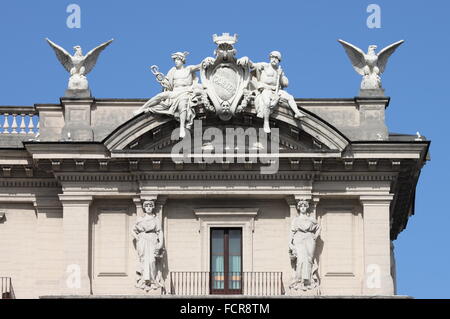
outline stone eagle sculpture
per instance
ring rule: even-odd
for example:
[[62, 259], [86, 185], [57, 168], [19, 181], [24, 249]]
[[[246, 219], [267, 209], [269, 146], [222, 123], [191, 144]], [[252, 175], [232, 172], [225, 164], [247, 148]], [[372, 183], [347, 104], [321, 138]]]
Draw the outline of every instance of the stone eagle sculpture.
[[377, 54], [375, 51], [378, 47], [375, 45], [370, 45], [366, 55], [360, 48], [340, 39], [337, 41], [340, 42], [344, 48], [356, 72], [363, 76], [361, 87], [362, 90], [377, 90], [382, 89], [381, 79], [380, 75], [384, 72], [389, 58], [404, 41], [402, 40], [394, 43], [386, 47]]
[[85, 55], [83, 55], [81, 46], [76, 46], [73, 48], [75, 52], [73, 56], [68, 53], [65, 49], [51, 41], [47, 38], [46, 40], [55, 52], [56, 56], [63, 66], [70, 74], [68, 86], [68, 90], [71, 91], [89, 90], [88, 82], [86, 76], [87, 74], [91, 72], [95, 65], [100, 54], [113, 40], [112, 39], [98, 46], [90, 51]]

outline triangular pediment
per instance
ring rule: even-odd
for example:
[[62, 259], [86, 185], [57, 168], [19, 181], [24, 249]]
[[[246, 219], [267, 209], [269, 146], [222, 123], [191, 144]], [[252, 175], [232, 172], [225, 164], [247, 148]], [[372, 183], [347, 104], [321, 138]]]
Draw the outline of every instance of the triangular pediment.
[[[194, 127], [188, 134], [186, 139], [190, 139], [191, 152], [195, 153], [204, 152], [217, 152], [224, 151], [245, 152], [269, 150], [272, 144], [277, 142], [280, 152], [308, 152], [312, 151], [317, 152], [330, 150], [327, 146], [304, 132], [296, 128], [287, 126], [280, 128], [276, 127], [272, 129], [272, 134], [267, 135], [261, 132], [263, 130], [254, 126], [252, 122], [240, 121], [236, 119], [230, 123], [225, 123], [218, 121], [198, 121], [194, 123]], [[143, 151], [153, 153], [170, 153], [175, 145], [180, 142], [176, 132], [178, 125], [178, 121], [171, 121], [154, 129], [141, 136], [126, 146], [122, 151]], [[278, 136], [275, 136], [277, 130]]]
[[[217, 117], [211, 116], [196, 120], [185, 139], [190, 139], [191, 151], [197, 152], [201, 151], [214, 152], [222, 145], [222, 151], [226, 152], [233, 148], [237, 151], [242, 151], [242, 147], [245, 147], [245, 152], [260, 151], [265, 150], [269, 151], [271, 143], [278, 141], [279, 153], [297, 153], [343, 151], [348, 144], [348, 140], [339, 132], [312, 113], [298, 121], [279, 112], [271, 120], [272, 134], [266, 135], [262, 132], [262, 120], [252, 113], [246, 113], [227, 121], [222, 121]], [[121, 126], [103, 141], [110, 151], [131, 152], [162, 153], [170, 153], [172, 149], [180, 140], [176, 132], [179, 122], [167, 116], [150, 114], [140, 114]], [[230, 138], [235, 139], [233, 143]]]

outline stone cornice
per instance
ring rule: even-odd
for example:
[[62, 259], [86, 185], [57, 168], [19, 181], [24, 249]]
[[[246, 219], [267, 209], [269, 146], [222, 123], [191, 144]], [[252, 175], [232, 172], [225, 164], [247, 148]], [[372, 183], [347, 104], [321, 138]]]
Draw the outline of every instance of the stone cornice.
[[48, 179], [26, 178], [4, 178], [0, 180], [0, 187], [5, 188], [12, 188], [16, 187], [21, 188], [60, 188], [60, 185], [57, 179]]
[[249, 153], [237, 154], [219, 154], [215, 155], [197, 154], [190, 154], [186, 156], [181, 155], [177, 156], [167, 153], [151, 153], [143, 151], [142, 152], [132, 151], [117, 151], [111, 153], [111, 158], [147, 158], [152, 159], [156, 158], [161, 159], [177, 159], [190, 158], [194, 159], [199, 158], [209, 159], [220, 158], [228, 158], [232, 159], [241, 158], [307, 158], [338, 158], [341, 156], [341, 152], [337, 151], [328, 151], [316, 152], [312, 151], [296, 152], [285, 152], [277, 154], [273, 154], [269, 153], [268, 154], [258, 153], [253, 154]]
[[109, 157], [109, 152], [102, 143], [98, 142], [23, 142], [26, 149], [31, 155], [33, 159], [103, 159]]
[[365, 206], [373, 206], [386, 205], [390, 205], [394, 197], [394, 195], [390, 194], [388, 195], [364, 195], [359, 198], [361, 203]]
[[[274, 112], [272, 116], [274, 120], [278, 121], [280, 126], [293, 127], [299, 128], [307, 134], [313, 137], [329, 148], [341, 151], [345, 149], [350, 142], [345, 136], [334, 127], [316, 115], [308, 111], [308, 116], [304, 117], [301, 121], [294, 119], [287, 109], [281, 107]], [[147, 116], [143, 113], [132, 118], [117, 128], [104, 139], [105, 145], [111, 151], [124, 149], [146, 133], [163, 125], [171, 121], [171, 119], [158, 116]], [[242, 112], [244, 116], [252, 117], [256, 117], [256, 110]], [[203, 126], [208, 126], [208, 120], [204, 120]]]
[[0, 106], [0, 113], [2, 114], [6, 113], [11, 114], [19, 114], [23, 113], [28, 114], [32, 114], [36, 112], [36, 108], [33, 106]]
[[0, 166], [7, 165], [13, 166], [18, 165], [32, 165], [33, 162], [32, 159], [27, 151], [23, 149], [11, 150], [0, 149]]
[[97, 173], [77, 173], [71, 172], [65, 173], [61, 172], [55, 174], [60, 182], [129, 182], [155, 180], [156, 181], [174, 181], [197, 180], [284, 180], [298, 181], [296, 180], [311, 181], [372, 181], [393, 181], [398, 177], [396, 172], [388, 173], [358, 173], [352, 174], [348, 172], [340, 173], [319, 173], [311, 171], [299, 171], [295, 172], [287, 171], [279, 172], [275, 174], [262, 174], [258, 171], [221, 172], [219, 171], [197, 172], [175, 172], [160, 172], [124, 173], [109, 173], [105, 174]]
[[390, 97], [366, 97], [356, 96], [354, 100], [359, 109], [361, 106], [362, 105], [366, 106], [375, 105], [384, 105], [384, 109], [385, 108], [389, 107]]
[[36, 110], [40, 112], [41, 111], [53, 111], [53, 112], [57, 111], [61, 111], [62, 109], [62, 105], [58, 104], [35, 104], [35, 106]]
[[253, 217], [253, 218], [257, 216], [261, 208], [252, 208], [230, 207], [217, 207], [219, 208], [210, 207], [208, 208], [194, 208], [194, 214], [197, 218], [199, 217], [203, 217], [222, 216], [227, 215], [238, 216]]
[[69, 103], [72, 105], [76, 105], [78, 104], [83, 105], [87, 104], [91, 104], [96, 100], [93, 98], [75, 98], [61, 97], [60, 100], [60, 104], [63, 105]]
[[427, 152], [430, 144], [430, 141], [410, 141], [412, 142], [389, 141], [385, 142], [381, 141], [367, 141], [362, 142], [353, 142], [349, 151], [352, 157], [356, 159], [363, 158], [374, 158], [407, 159], [418, 159], [425, 158]]

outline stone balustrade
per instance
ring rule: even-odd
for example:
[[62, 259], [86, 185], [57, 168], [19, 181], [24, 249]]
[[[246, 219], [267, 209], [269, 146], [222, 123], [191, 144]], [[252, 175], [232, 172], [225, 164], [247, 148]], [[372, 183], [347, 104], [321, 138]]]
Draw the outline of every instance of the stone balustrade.
[[33, 106], [29, 107], [25, 106], [23, 107], [0, 107], [0, 134], [12, 134], [33, 135], [37, 135], [39, 132], [39, 116], [36, 110]]
[[14, 290], [12, 285], [12, 281], [10, 277], [0, 277], [0, 299], [15, 299], [15, 297]]

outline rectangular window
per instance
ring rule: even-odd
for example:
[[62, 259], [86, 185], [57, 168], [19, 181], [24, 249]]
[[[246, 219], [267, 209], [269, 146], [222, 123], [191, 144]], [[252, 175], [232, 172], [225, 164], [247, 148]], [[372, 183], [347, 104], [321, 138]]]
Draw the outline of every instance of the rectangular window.
[[211, 294], [242, 294], [242, 229], [238, 228], [213, 228], [211, 231], [211, 284]]

